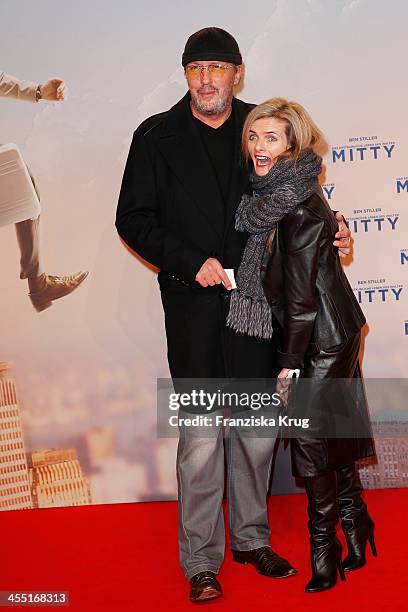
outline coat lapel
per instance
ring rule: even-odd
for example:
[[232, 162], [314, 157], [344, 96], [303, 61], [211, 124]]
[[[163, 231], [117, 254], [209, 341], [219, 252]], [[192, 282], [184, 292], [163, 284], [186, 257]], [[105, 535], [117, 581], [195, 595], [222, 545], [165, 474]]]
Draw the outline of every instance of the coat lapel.
[[233, 105], [235, 116], [235, 141], [234, 154], [235, 156], [231, 174], [231, 179], [225, 219], [225, 237], [231, 224], [235, 222], [235, 214], [242, 195], [247, 188], [249, 183], [247, 166], [241, 152], [241, 142], [242, 130], [247, 114], [250, 109], [249, 105], [242, 102], [234, 97]]
[[190, 95], [186, 93], [186, 96], [170, 110], [161, 136], [158, 142], [159, 149], [172, 170], [184, 187], [191, 199], [205, 216], [217, 234], [222, 237], [224, 230], [224, 208], [222, 204], [222, 199], [216, 177], [193, 120], [190, 108]]
[[248, 172], [246, 167], [246, 163], [243, 158], [241, 152], [241, 138], [243, 125], [248, 112], [248, 105], [234, 98], [233, 105], [235, 116], [235, 132], [234, 161], [231, 174], [229, 193], [226, 210], [225, 227], [225, 236], [230, 226], [235, 220], [235, 213], [243, 193], [246, 189], [248, 185]]

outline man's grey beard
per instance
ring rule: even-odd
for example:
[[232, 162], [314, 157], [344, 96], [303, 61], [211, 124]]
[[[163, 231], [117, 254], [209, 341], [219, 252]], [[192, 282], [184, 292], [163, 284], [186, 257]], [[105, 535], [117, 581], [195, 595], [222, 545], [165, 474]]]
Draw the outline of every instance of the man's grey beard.
[[199, 96], [196, 94], [191, 94], [192, 105], [197, 112], [203, 115], [212, 116], [222, 115], [228, 109], [231, 104], [232, 99], [233, 95], [233, 87], [229, 88], [229, 89], [224, 91], [224, 95], [216, 100], [217, 101], [210, 106], [211, 107], [201, 104]]

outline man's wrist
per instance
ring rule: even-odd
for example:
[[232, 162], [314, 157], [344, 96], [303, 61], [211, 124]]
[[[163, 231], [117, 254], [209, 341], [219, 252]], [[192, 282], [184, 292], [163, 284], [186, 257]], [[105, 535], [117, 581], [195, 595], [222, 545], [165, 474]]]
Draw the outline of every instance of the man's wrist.
[[37, 102], [42, 99], [42, 95], [41, 86], [42, 88], [41, 84], [38, 84], [35, 95], [36, 101]]

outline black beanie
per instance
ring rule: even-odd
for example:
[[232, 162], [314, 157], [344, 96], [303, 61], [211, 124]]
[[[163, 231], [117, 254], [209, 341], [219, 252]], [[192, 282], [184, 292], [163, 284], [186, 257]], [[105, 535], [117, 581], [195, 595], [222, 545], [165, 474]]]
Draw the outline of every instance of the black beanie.
[[198, 60], [209, 61], [211, 60], [227, 62], [236, 65], [242, 64], [242, 57], [237, 42], [232, 35], [222, 29], [215, 27], [208, 27], [198, 31], [190, 36], [187, 41], [185, 47], [182, 57], [182, 63], [183, 67], [190, 63]]

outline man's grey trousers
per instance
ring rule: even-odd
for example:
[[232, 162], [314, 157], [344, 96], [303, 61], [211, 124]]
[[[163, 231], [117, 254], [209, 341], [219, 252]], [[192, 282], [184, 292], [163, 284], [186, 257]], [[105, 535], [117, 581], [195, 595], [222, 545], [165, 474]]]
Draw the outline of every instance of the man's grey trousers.
[[[17, 239], [20, 250], [20, 278], [23, 279], [39, 277], [44, 271], [40, 261], [40, 216], [34, 219], [29, 219], [15, 224]], [[33, 185], [39, 200], [40, 196], [35, 181], [29, 169], [27, 168], [29, 172]]]
[[[214, 412], [213, 426], [210, 433], [209, 428], [179, 426], [180, 434], [177, 457], [178, 499], [179, 503], [179, 544], [180, 562], [188, 580], [198, 573], [205, 570], [217, 573], [224, 557], [225, 539], [223, 508], [224, 478], [224, 427], [215, 425], [215, 415], [220, 413]], [[267, 512], [267, 499], [276, 433], [271, 430], [267, 434], [248, 428], [230, 426], [225, 433], [227, 472], [228, 512], [231, 548], [235, 550], [249, 550], [269, 545], [270, 533]]]
[[20, 279], [35, 278], [39, 276], [44, 272], [40, 261], [39, 234], [40, 217], [34, 219], [29, 219], [15, 224], [16, 233], [21, 255], [20, 260]]

